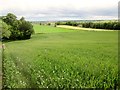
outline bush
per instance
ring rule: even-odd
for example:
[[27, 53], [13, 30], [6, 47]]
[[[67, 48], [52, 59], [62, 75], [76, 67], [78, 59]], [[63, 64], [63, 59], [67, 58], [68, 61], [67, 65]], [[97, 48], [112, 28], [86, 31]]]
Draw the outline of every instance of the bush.
[[48, 23], [46, 24], [50, 26], [51, 24], [52, 23]]
[[20, 25], [19, 26], [20, 36], [19, 34], [19, 39], [30, 39], [31, 34], [34, 33], [33, 27], [31, 23], [26, 21], [21, 21]]
[[3, 22], [1, 24], [2, 26], [0, 30], [0, 32], [2, 32], [1, 38], [4, 39], [9, 39], [11, 33], [9, 29], [10, 27], [10, 26]]
[[3, 16], [1, 17], [2, 21], [6, 23], [6, 27], [5, 25], [6, 28], [5, 29], [7, 30], [3, 30], [7, 33], [8, 33], [9, 30], [10, 34], [9, 37], [7, 34], [7, 39], [8, 38], [11, 40], [17, 40], [26, 39], [30, 39], [32, 33], [34, 33], [34, 30], [32, 24], [24, 19], [24, 17], [23, 17], [19, 20], [15, 19], [17, 18], [14, 14], [8, 13], [7, 16]]

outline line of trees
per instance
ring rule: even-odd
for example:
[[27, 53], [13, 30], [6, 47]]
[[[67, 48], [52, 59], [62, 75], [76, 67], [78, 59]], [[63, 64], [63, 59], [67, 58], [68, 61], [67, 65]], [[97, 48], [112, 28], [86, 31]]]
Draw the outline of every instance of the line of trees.
[[116, 30], [120, 30], [120, 23], [118, 22], [103, 22], [99, 23], [101, 22], [95, 23], [90, 22], [88, 23], [83, 23], [82, 26], [86, 28], [92, 28], [101, 29], [105, 29]]
[[106, 22], [84, 22], [80, 23], [71, 21], [66, 21], [68, 22], [57, 22], [56, 25], [64, 25], [77, 26], [88, 28], [102, 29], [116, 30], [120, 30], [120, 22], [113, 21], [112, 23], [112, 21]]
[[34, 32], [33, 26], [30, 22], [26, 21], [24, 17], [23, 17], [19, 20], [17, 20], [17, 18], [14, 14], [10, 13], [9, 12], [6, 16], [2, 16], [1, 18], [2, 22], [1, 25], [2, 23], [2, 30], [1, 28], [2, 32], [2, 39], [4, 40], [8, 39], [6, 40], [17, 40], [30, 39], [31, 38], [31, 34], [35, 33]]
[[56, 25], [67, 25], [74, 26], [78, 26], [79, 24], [79, 23], [71, 21], [63, 22], [59, 22], [61, 21], [57, 22], [56, 21]]

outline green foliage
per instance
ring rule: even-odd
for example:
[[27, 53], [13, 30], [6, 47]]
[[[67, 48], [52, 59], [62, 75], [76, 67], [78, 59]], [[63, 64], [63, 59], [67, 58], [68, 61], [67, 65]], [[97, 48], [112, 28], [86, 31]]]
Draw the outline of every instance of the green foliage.
[[[39, 27], [45, 28], [43, 33], [38, 27], [35, 27], [36, 31], [40, 31], [39, 32], [32, 36], [33, 37], [29, 40], [24, 40], [5, 43], [6, 44], [6, 48], [4, 51], [4, 59], [3, 63], [4, 71], [3, 87], [10, 88], [64, 88], [98, 88], [116, 88], [118, 85], [118, 40], [117, 42], [118, 36], [118, 32], [109, 32], [84, 31], [80, 31], [65, 29], [55, 27], [45, 26], [41, 26], [38, 24]], [[56, 29], [63, 30], [63, 32], [53, 33], [52, 32]], [[51, 33], [45, 33], [49, 31], [50, 29]], [[69, 32], [64, 32], [65, 30]], [[40, 32], [44, 34], [39, 34]], [[75, 32], [70, 32], [73, 31]]]
[[54, 24], [54, 28], [55, 27], [58, 25]]
[[46, 24], [50, 26], [51, 24], [52, 23], [48, 23]]
[[86, 28], [92, 28], [101, 29], [105, 29], [116, 30], [120, 30], [120, 23], [118, 22], [99, 22], [91, 23], [93, 22], [88, 22], [86, 23], [82, 23], [82, 26]]
[[56, 25], [68, 25], [73, 26], [77, 26], [80, 25], [76, 22], [72, 21], [68, 21], [66, 22], [57, 22]]
[[58, 22], [55, 24], [60, 25], [64, 25], [77, 26], [81, 26], [85, 28], [89, 28], [102, 29], [116, 30], [120, 30], [120, 23], [117, 21], [111, 21], [101, 22], [103, 21], [95, 22], [78, 22], [80, 23], [71, 21], [67, 21], [65, 22]]
[[39, 23], [39, 25], [42, 25], [42, 23]]
[[8, 13], [7, 16], [3, 16], [2, 19], [3, 21], [9, 25], [13, 26], [13, 24], [16, 20], [17, 17], [13, 14], [12, 13]]
[[2, 36], [1, 34], [2, 37], [1, 38], [5, 39], [9, 39], [11, 33], [9, 29], [10, 29], [10, 25], [5, 24], [7, 23], [2, 22], [0, 23], [2, 27], [1, 26], [0, 32], [2, 32]]
[[30, 39], [31, 34], [34, 33], [33, 27], [31, 23], [24, 20], [21, 20], [21, 23], [19, 25], [19, 30], [20, 32], [19, 39]]
[[19, 20], [15, 19], [17, 18], [14, 14], [10, 13], [6, 14], [8, 15], [2, 17], [2, 21], [6, 23], [6, 24], [10, 26], [8, 30], [12, 33], [10, 34], [9, 39], [12, 40], [17, 40], [26, 39], [30, 39], [31, 35], [34, 31], [32, 24], [24, 19], [24, 17], [23, 17]]
[[61, 22], [59, 21], [54, 24], [58, 25], [66, 25], [66, 22]]

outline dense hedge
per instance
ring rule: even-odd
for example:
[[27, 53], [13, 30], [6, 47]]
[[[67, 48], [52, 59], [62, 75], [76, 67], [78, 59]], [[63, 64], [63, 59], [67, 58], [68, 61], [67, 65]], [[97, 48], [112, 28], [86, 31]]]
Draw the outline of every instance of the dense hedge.
[[120, 23], [116, 22], [104, 22], [100, 23], [102, 22], [94, 23], [88, 22], [90, 23], [83, 23], [82, 26], [86, 28], [92, 28], [101, 29], [105, 29], [116, 30], [120, 30]]
[[65, 22], [57, 22], [56, 25], [67, 25], [74, 26], [78, 26], [79, 24], [80, 23], [69, 21]]
[[120, 23], [116, 21], [102, 22], [81, 22], [77, 23], [79, 22], [68, 21], [66, 22], [57, 22], [56, 25], [64, 25], [77, 26], [88, 28], [94, 28], [99, 29], [103, 29], [116, 30], [120, 30]]
[[6, 16], [2, 16], [1, 19], [3, 21], [2, 30], [2, 39], [4, 40], [8, 39], [9, 40], [19, 40], [26, 39], [30, 39], [32, 33], [34, 33], [33, 25], [29, 22], [24, 19], [24, 17], [23, 17], [19, 20], [17, 20], [17, 18], [14, 14], [10, 13], [9, 12]]

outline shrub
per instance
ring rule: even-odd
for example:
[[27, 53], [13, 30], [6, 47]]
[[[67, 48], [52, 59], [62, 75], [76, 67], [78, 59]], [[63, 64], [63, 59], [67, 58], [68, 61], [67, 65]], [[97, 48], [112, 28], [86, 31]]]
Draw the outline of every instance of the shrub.
[[[30, 39], [32, 33], [34, 33], [34, 30], [32, 24], [24, 19], [24, 17], [23, 17], [19, 20], [15, 19], [17, 18], [14, 14], [10, 13], [8, 13], [7, 16], [3, 16], [1, 17], [2, 21], [6, 23], [6, 27], [5, 25], [6, 28], [4, 29], [9, 30], [10, 34], [10, 37], [8, 34], [7, 37], [8, 38], [11, 40], [16, 40], [21, 39], [19, 40], [24, 39]], [[4, 30], [7, 34], [8, 32]]]

